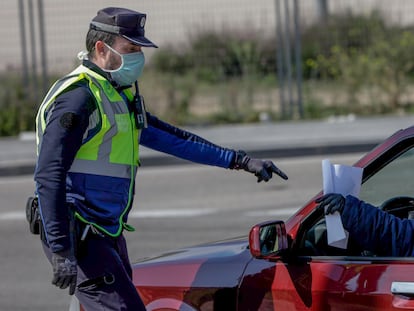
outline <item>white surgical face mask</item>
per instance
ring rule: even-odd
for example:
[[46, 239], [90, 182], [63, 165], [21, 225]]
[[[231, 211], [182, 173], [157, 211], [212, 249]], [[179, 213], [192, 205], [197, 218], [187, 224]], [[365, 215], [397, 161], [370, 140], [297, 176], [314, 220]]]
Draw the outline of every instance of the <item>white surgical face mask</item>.
[[112, 78], [121, 86], [128, 86], [133, 84], [141, 75], [144, 67], [145, 61], [144, 53], [142, 51], [124, 54], [118, 52], [106, 44], [105, 44], [111, 51], [117, 54], [121, 57], [122, 62], [119, 68], [114, 70], [104, 70], [110, 73]]

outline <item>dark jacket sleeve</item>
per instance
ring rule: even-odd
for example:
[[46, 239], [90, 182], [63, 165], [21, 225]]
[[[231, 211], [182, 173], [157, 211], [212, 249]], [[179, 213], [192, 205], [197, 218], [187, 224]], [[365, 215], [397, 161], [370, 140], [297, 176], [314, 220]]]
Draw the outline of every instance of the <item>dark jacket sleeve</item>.
[[226, 168], [232, 168], [235, 156], [235, 151], [216, 145], [201, 137], [187, 131], [180, 129], [160, 120], [147, 112], [148, 127], [142, 131], [140, 139], [140, 144], [149, 148], [159, 151], [187, 160], [198, 163]]
[[414, 220], [406, 219], [402, 219], [381, 210], [374, 206], [364, 202], [352, 196], [347, 196], [345, 205], [341, 215], [344, 227], [349, 232], [350, 236], [362, 246], [365, 250], [369, 250], [381, 256], [397, 256], [402, 257], [414, 255]]
[[68, 207], [66, 203], [66, 175], [73, 161], [75, 156], [81, 145], [84, 133], [88, 125], [89, 115], [94, 102], [89, 91], [86, 87], [77, 87], [57, 97], [47, 115], [47, 122], [39, 152], [37, 162], [34, 178], [36, 183], [36, 193], [39, 199], [40, 210], [45, 230], [46, 238], [53, 253], [59, 251], [66, 249], [70, 246], [69, 225], [69, 218]]

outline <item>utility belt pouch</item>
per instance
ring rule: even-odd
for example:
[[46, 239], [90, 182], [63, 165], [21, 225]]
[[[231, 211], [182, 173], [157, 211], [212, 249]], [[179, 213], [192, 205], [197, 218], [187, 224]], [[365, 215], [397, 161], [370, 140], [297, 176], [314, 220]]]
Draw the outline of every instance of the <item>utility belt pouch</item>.
[[42, 230], [42, 226], [37, 197], [29, 197], [26, 204], [26, 218], [29, 224], [29, 229], [32, 234], [38, 235], [40, 234]]

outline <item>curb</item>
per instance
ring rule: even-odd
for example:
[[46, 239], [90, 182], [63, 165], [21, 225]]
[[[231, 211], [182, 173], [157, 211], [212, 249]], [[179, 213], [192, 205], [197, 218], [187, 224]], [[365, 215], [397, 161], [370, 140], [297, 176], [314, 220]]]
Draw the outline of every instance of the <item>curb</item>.
[[[362, 153], [367, 152], [374, 148], [380, 141], [371, 141], [371, 142], [332, 144], [292, 147], [283, 147], [275, 149], [271, 149], [245, 150], [250, 156], [260, 158], [282, 158], [325, 155], [355, 153]], [[0, 164], [0, 177], [5, 177], [27, 175], [33, 175], [36, 163], [28, 161], [20, 161], [22, 162], [4, 163]], [[180, 165], [195, 165], [192, 162], [171, 156], [162, 154], [158, 155], [142, 156], [141, 161], [144, 167], [146, 167]]]

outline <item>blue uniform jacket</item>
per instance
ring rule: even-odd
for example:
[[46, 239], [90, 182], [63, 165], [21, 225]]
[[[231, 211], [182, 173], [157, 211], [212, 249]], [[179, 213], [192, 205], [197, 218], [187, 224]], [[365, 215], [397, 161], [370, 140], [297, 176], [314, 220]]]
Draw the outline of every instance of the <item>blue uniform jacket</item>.
[[345, 229], [349, 231], [350, 236], [365, 249], [373, 252], [381, 256], [392, 256], [407, 257], [414, 256], [414, 220], [408, 219], [402, 219], [383, 211], [372, 205], [364, 202], [350, 195], [346, 197], [346, 203], [341, 214], [342, 221]]
[[[34, 178], [36, 182], [36, 194], [38, 195], [48, 243], [52, 251], [56, 252], [68, 248], [70, 244], [69, 233], [68, 210], [66, 204], [67, 173], [75, 157], [85, 138], [84, 135], [89, 123], [89, 116], [96, 109], [95, 99], [86, 85], [78, 84], [56, 98], [54, 107], [49, 113], [47, 126], [44, 132], [42, 143], [38, 157]], [[173, 126], [160, 120], [147, 112], [148, 127], [142, 130], [140, 140], [141, 145], [194, 162], [226, 168], [232, 167], [236, 151], [218, 146], [196, 135]], [[105, 74], [90, 62], [83, 63], [101, 74]]]

